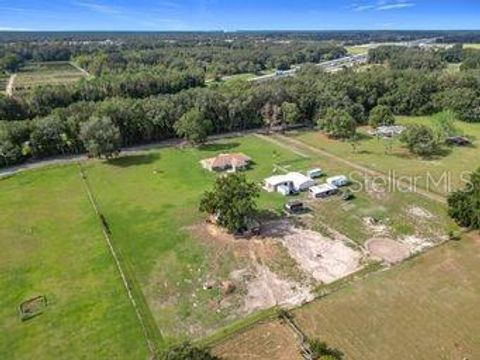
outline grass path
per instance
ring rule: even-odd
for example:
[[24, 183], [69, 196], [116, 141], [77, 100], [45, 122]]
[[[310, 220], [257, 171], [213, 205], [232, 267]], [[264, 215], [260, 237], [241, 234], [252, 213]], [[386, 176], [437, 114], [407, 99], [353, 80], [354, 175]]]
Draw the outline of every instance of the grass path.
[[17, 75], [16, 73], [14, 74], [12, 74], [9, 79], [6, 88], [6, 93], [8, 96], [12, 96], [13, 94], [14, 83]]
[[346, 165], [354, 169], [361, 171], [366, 174], [384, 179], [389, 183], [393, 182], [396, 187], [407, 186], [412, 191], [424, 197], [439, 203], [446, 204], [446, 198], [442, 196], [421, 188], [415, 187], [412, 190], [411, 184], [404, 180], [396, 179], [392, 178], [383, 172], [377, 171], [367, 167], [345, 159], [329, 152], [312, 146], [298, 140], [290, 138], [283, 135], [277, 134], [270, 137], [270, 141], [277, 143], [277, 145], [284, 147], [289, 147], [292, 151], [301, 152], [304, 148], [311, 152], [333, 159]]

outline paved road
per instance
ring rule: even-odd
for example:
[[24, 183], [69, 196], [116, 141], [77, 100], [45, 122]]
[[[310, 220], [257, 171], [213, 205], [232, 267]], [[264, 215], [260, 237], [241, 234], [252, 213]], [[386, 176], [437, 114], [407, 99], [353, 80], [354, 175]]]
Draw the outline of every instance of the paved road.
[[[0, 178], [13, 175], [17, 173], [33, 169], [37, 169], [57, 165], [68, 164], [88, 160], [87, 154], [80, 154], [78, 155], [73, 155], [57, 156], [42, 160], [35, 160], [14, 166], [2, 168], [0, 170]], [[125, 156], [144, 153], [157, 149], [168, 147], [177, 146], [183, 143], [183, 141], [179, 139], [172, 139], [159, 142], [123, 148], [121, 152], [120, 156]], [[254, 129], [238, 132], [234, 132], [210, 136], [208, 140], [212, 141], [241, 136], [263, 131], [260, 129]]]

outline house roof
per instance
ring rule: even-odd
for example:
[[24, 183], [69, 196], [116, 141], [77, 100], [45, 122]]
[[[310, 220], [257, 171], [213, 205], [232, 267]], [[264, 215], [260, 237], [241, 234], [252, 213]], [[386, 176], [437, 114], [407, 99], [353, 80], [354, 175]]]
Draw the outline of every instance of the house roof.
[[306, 183], [311, 183], [312, 179], [300, 173], [296, 172], [291, 172], [284, 175], [278, 175], [270, 177], [265, 179], [265, 182], [273, 186], [275, 186], [279, 184], [286, 183], [288, 182], [293, 183], [297, 186]]
[[233, 166], [238, 167], [244, 166], [251, 162], [251, 158], [241, 153], [230, 153], [228, 154], [219, 154], [218, 156], [202, 160], [202, 163], [207, 164], [212, 168], [224, 168], [229, 166]]

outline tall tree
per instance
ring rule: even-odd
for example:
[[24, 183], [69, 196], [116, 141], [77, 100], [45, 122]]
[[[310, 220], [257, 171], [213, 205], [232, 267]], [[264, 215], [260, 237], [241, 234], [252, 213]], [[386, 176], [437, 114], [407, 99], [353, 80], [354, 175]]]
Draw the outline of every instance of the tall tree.
[[347, 139], [353, 138], [356, 132], [356, 128], [357, 124], [351, 115], [346, 111], [341, 109], [329, 108], [324, 116], [319, 118], [318, 125], [330, 136], [334, 138]]
[[88, 153], [93, 156], [100, 157], [104, 156], [108, 159], [120, 152], [121, 139], [119, 130], [108, 117], [99, 117], [93, 116], [81, 126], [80, 137]]
[[476, 171], [471, 174], [470, 179], [465, 188], [459, 190], [451, 193], [448, 198], [449, 215], [461, 226], [473, 229], [480, 229], [480, 167]]
[[375, 128], [379, 126], [387, 126], [395, 124], [395, 118], [391, 110], [388, 106], [383, 105], [379, 105], [375, 107], [370, 111], [369, 120], [369, 125]]
[[259, 195], [259, 187], [254, 183], [248, 182], [243, 174], [234, 173], [227, 176], [217, 178], [212, 191], [205, 192], [201, 200], [199, 210], [216, 216], [218, 224], [233, 233], [246, 228], [248, 219], [256, 210], [256, 199]]
[[300, 120], [300, 112], [296, 103], [287, 102], [283, 102], [281, 106], [281, 111], [283, 123], [286, 125], [293, 125], [297, 124]]
[[421, 124], [408, 125], [406, 130], [401, 134], [400, 141], [404, 142], [409, 150], [414, 154], [422, 156], [428, 156], [432, 155], [436, 153], [440, 150], [441, 146], [439, 141], [432, 128]]
[[212, 124], [211, 120], [206, 118], [202, 112], [198, 108], [194, 108], [187, 112], [174, 124], [174, 128], [177, 135], [184, 138], [193, 144], [200, 144], [205, 143], [211, 130]]

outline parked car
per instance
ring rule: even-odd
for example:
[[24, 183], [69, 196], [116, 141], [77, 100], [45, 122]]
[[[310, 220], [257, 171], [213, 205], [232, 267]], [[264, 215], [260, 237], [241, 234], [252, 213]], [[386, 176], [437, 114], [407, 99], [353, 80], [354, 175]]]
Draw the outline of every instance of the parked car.
[[304, 203], [298, 200], [288, 201], [284, 206], [284, 208], [288, 213], [292, 214], [296, 214], [301, 213], [305, 211]]

